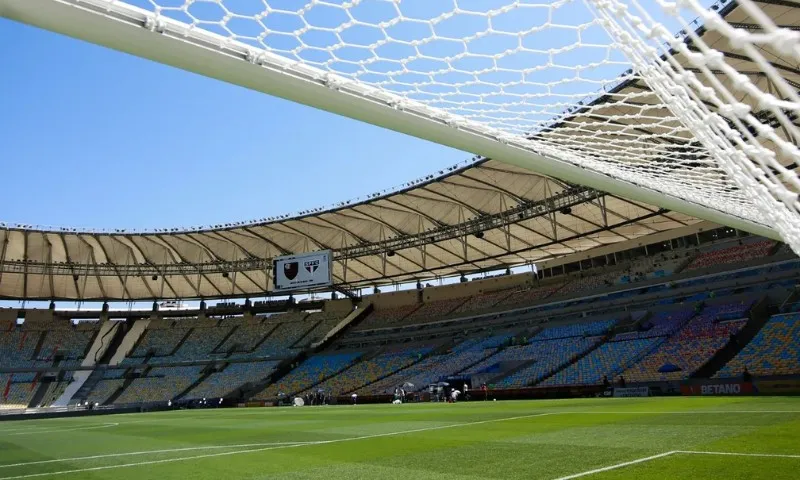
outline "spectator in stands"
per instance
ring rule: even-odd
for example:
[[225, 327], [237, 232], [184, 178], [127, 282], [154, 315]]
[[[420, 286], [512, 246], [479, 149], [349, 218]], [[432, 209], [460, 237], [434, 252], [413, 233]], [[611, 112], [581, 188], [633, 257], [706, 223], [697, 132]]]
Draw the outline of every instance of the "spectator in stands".
[[745, 366], [742, 374], [742, 378], [743, 382], [748, 383], [752, 382], [753, 378], [747, 367]]
[[620, 388], [626, 388], [626, 383], [625, 379], [623, 375], [621, 375], [620, 374], [618, 383]]

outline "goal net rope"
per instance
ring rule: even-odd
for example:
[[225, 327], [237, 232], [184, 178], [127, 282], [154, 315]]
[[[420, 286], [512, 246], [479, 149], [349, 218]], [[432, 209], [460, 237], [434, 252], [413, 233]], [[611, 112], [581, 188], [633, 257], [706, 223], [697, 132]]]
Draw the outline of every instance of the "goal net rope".
[[80, 0], [77, 5], [132, 6], [147, 12], [146, 27], [154, 31], [204, 32], [247, 51], [247, 59], [258, 66], [280, 56], [288, 71], [301, 72], [332, 87], [388, 98], [394, 107], [446, 121], [453, 128], [472, 131], [568, 164], [774, 229], [800, 254], [800, 226], [798, 126], [800, 75], [800, 9], [783, 2], [684, 0], [122, 0]]

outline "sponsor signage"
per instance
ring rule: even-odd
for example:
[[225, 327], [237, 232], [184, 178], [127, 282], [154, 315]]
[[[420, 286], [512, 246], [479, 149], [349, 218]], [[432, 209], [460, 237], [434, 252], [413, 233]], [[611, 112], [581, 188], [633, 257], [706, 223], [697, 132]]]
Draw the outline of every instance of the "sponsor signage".
[[729, 382], [727, 383], [686, 384], [681, 386], [681, 392], [683, 395], [696, 396], [744, 395], [756, 394], [756, 391], [752, 383], [736, 382]]
[[332, 285], [332, 254], [330, 250], [323, 251], [278, 257], [273, 261], [273, 275], [274, 291], [278, 292], [285, 291], [303, 290], [316, 287]]
[[628, 388], [613, 388], [613, 397], [649, 397], [649, 387], [630, 387]]
[[800, 394], [800, 380], [787, 379], [789, 380], [781, 380], [759, 381], [757, 383], [758, 392], [761, 394], [770, 395], [796, 395]]

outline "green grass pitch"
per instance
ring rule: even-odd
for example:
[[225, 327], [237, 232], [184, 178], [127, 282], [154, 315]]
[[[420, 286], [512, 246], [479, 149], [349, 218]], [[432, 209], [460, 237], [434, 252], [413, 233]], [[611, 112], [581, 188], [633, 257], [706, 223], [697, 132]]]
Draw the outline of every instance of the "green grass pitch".
[[0, 422], [0, 480], [36, 478], [142, 480], [146, 479], [217, 480], [240, 479], [477, 479], [644, 479], [800, 479], [800, 398], [690, 398], [604, 399], [516, 402], [480, 402], [449, 404], [370, 405], [325, 407], [195, 410], [58, 419]]

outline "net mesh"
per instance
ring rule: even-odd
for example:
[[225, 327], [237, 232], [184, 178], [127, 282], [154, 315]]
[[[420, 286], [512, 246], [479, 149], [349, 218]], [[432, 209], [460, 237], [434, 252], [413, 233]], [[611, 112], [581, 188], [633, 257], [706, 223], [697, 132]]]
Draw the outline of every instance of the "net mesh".
[[227, 41], [248, 46], [255, 62], [265, 52], [289, 59], [329, 81], [369, 86], [450, 119], [454, 124], [489, 133], [504, 142], [517, 143], [546, 156], [762, 224], [773, 225], [796, 252], [800, 252], [800, 182], [795, 168], [799, 161], [798, 138], [800, 37], [798, 9], [786, 4], [767, 5], [745, 0], [732, 2], [606, 0], [126, 0], [153, 13], [153, 25], [164, 19], [220, 35]]

